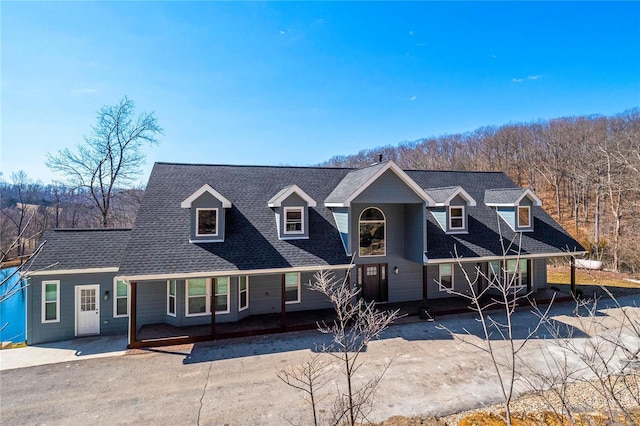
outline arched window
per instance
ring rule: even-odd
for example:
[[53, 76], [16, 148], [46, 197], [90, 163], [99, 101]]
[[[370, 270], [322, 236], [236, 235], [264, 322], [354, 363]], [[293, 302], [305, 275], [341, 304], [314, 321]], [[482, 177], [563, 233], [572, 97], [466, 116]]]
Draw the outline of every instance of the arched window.
[[379, 209], [371, 207], [366, 209], [361, 213], [359, 223], [360, 236], [359, 253], [360, 256], [383, 256], [386, 254], [385, 239], [385, 219], [384, 215]]

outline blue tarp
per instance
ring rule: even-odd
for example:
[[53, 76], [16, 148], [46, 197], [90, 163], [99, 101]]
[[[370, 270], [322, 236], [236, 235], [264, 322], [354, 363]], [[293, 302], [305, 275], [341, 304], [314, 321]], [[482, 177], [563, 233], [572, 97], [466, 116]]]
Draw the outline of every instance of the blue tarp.
[[[7, 294], [19, 289], [17, 292], [0, 303], [0, 341], [5, 342], [12, 341], [10, 342], [18, 343], [26, 341], [26, 302], [27, 290], [23, 287], [21, 290], [18, 282], [19, 274], [15, 274], [9, 281], [0, 286], [0, 296]], [[18, 268], [7, 268], [0, 271], [0, 282], [13, 273]]]

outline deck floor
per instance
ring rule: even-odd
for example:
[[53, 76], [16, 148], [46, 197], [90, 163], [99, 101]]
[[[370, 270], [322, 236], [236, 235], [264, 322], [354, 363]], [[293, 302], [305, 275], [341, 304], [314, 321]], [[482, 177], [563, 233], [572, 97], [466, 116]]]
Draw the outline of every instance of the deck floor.
[[[286, 313], [286, 327], [282, 327], [280, 313], [250, 316], [237, 322], [225, 323], [216, 323], [215, 328], [215, 338], [219, 339], [255, 335], [314, 329], [322, 322], [332, 322], [335, 318], [335, 312], [331, 309], [291, 312]], [[461, 297], [434, 299], [425, 302], [421, 300], [398, 303], [385, 303], [378, 305], [381, 310], [399, 310], [400, 315], [404, 317], [417, 317], [422, 309], [426, 309], [429, 315], [420, 317], [430, 319], [439, 316], [470, 312], [469, 302]], [[163, 340], [170, 339], [185, 339], [208, 340], [211, 336], [211, 324], [192, 326], [178, 327], [164, 323], [143, 325], [137, 332], [137, 341], [148, 343], [156, 342], [158, 346], [163, 345]], [[532, 295], [538, 304], [549, 303], [555, 292], [549, 289], [544, 289]], [[571, 296], [563, 293], [556, 293], [556, 301], [571, 300]], [[486, 297], [482, 302], [484, 307], [493, 302], [490, 297]]]

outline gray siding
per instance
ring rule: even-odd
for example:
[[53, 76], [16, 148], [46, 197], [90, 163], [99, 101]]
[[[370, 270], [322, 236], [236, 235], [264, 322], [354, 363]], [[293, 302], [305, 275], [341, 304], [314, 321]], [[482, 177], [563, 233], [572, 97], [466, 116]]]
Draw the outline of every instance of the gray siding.
[[[454, 290], [468, 294], [471, 294], [471, 288], [469, 282], [465, 276], [465, 271], [468, 276], [469, 280], [473, 283], [476, 278], [476, 270], [477, 262], [471, 262], [463, 263], [459, 265], [455, 262], [451, 262], [454, 266], [453, 271], [453, 283]], [[439, 265], [429, 265], [427, 268], [427, 299], [437, 299], [441, 298], [454, 297], [453, 295], [444, 290], [441, 290], [438, 284], [439, 276]], [[474, 288], [477, 292], [477, 285], [474, 285]]]
[[498, 207], [497, 209], [498, 213], [503, 220], [513, 229], [517, 228], [516, 227], [515, 220], [515, 208], [511, 207]]
[[533, 259], [532, 284], [532, 289], [537, 291], [548, 287], [547, 278], [547, 258], [540, 258], [538, 259]]
[[447, 230], [447, 212], [445, 207], [433, 207], [435, 208], [430, 208], [429, 210], [443, 230]]
[[[190, 210], [190, 239], [195, 242], [200, 241], [223, 241], [225, 233], [225, 211], [220, 200], [219, 200], [209, 193], [206, 192], [192, 202]], [[198, 208], [217, 208], [218, 210], [217, 226], [218, 236], [196, 236], [196, 213]]]
[[[128, 325], [128, 318], [113, 318], [113, 306], [114, 288], [113, 283], [114, 273], [103, 273], [101, 274], [86, 274], [35, 276], [30, 278], [28, 290], [27, 315], [27, 343], [31, 345], [41, 343], [71, 339], [75, 338], [75, 286], [80, 285], [101, 285], [98, 297], [100, 321], [100, 334], [111, 334], [126, 333]], [[60, 281], [60, 321], [53, 323], [42, 323], [41, 313], [42, 295], [42, 281]], [[107, 290], [110, 298], [106, 301], [102, 298]]]
[[410, 188], [391, 170], [387, 170], [374, 182], [370, 185], [353, 200], [352, 203], [406, 203], [423, 203], [423, 200]]
[[[423, 247], [420, 243], [423, 236], [423, 229], [422, 204], [412, 206], [401, 204], [378, 204], [374, 205], [362, 204], [352, 204], [351, 244], [356, 253], [355, 264], [369, 264], [386, 263], [388, 267], [388, 302], [396, 302], [414, 300], [422, 299], [422, 265]], [[364, 209], [372, 206], [378, 208], [384, 213], [386, 221], [385, 230], [385, 238], [386, 256], [359, 256], [359, 216]], [[398, 268], [399, 274], [394, 273], [394, 267]]]
[[138, 282], [137, 287], [137, 327], [149, 324], [166, 323], [167, 284], [165, 280], [162, 281], [154, 281]]
[[349, 232], [349, 208], [333, 208], [332, 211], [336, 225], [340, 233], [341, 238], [347, 254], [352, 254], [352, 249], [350, 245]]

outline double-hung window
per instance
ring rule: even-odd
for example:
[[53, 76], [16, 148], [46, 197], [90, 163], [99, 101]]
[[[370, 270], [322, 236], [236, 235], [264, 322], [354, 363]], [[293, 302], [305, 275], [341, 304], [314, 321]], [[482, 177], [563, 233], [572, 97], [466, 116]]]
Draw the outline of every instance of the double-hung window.
[[248, 291], [249, 289], [248, 276], [241, 276], [237, 279], [239, 280], [238, 285], [238, 311], [242, 311], [248, 308], [249, 300], [249, 295]]
[[42, 299], [41, 322], [45, 323], [60, 322], [60, 281], [42, 281]]
[[121, 317], [127, 317], [129, 313], [129, 288], [127, 284], [123, 281], [117, 280], [114, 285], [114, 299], [113, 297], [114, 305], [114, 318]]
[[285, 273], [285, 303], [288, 304], [296, 303], [300, 303], [300, 273]]
[[210, 296], [208, 280], [204, 278], [199, 278], [195, 279], [188, 279], [186, 282], [186, 316], [198, 316], [210, 314]]
[[176, 280], [167, 280], [167, 314], [171, 316], [176, 316]]
[[464, 206], [456, 206], [454, 207], [449, 207], [449, 226], [450, 230], [465, 230], [464, 210]]
[[229, 307], [229, 277], [219, 277], [214, 279], [215, 287], [215, 313], [226, 313], [230, 312]]
[[439, 276], [440, 290], [443, 291], [452, 290], [454, 285], [453, 282], [453, 264], [439, 264]]
[[285, 223], [284, 226], [284, 234], [304, 234], [303, 207], [285, 207], [284, 210]]

